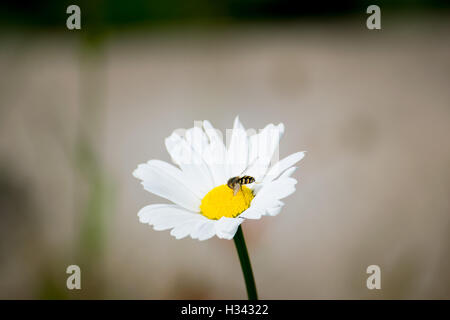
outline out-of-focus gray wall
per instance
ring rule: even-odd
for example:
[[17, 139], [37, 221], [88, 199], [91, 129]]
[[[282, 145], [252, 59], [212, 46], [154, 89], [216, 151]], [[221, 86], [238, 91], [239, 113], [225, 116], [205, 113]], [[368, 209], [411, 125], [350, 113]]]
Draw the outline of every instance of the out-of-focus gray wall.
[[[203, 242], [190, 239], [176, 240], [166, 232], [158, 232], [139, 222], [136, 214], [143, 205], [164, 201], [146, 192], [131, 174], [137, 165], [150, 159], [170, 160], [163, 141], [174, 129], [193, 127], [194, 121], [208, 119], [221, 130], [229, 129], [236, 114], [247, 128], [261, 128], [269, 122], [286, 124], [286, 132], [280, 144], [280, 157], [305, 149], [309, 152], [299, 166], [297, 192], [288, 198], [281, 215], [243, 224], [261, 299], [346, 298], [450, 298], [449, 252], [450, 128], [450, 48], [448, 16], [399, 17], [379, 31], [367, 31], [364, 20], [335, 20], [329, 23], [294, 23], [237, 25], [227, 28], [121, 32], [107, 37], [98, 51], [84, 48], [82, 43], [61, 33], [36, 34], [14, 31], [0, 35], [0, 183], [1, 191], [0, 256], [0, 298], [245, 298], [245, 289], [233, 241], [215, 239]], [[82, 292], [67, 292], [65, 267], [78, 263], [82, 270]], [[382, 291], [366, 289], [366, 266], [378, 264], [382, 271]]]

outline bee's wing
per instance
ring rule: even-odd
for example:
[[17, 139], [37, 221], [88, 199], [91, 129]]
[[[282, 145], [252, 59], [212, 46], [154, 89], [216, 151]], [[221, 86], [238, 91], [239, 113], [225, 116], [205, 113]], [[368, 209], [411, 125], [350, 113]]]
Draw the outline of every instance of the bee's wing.
[[236, 195], [239, 191], [241, 187], [239, 183], [236, 183], [233, 188], [233, 195], [236, 196]]
[[251, 167], [255, 164], [258, 159], [258, 157], [256, 157], [253, 161], [246, 166], [246, 168], [237, 176], [240, 176], [244, 175], [245, 172]]

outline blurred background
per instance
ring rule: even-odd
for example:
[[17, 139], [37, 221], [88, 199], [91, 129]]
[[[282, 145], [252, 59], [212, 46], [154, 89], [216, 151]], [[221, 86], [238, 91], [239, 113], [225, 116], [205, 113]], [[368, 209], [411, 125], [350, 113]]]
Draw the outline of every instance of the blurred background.
[[[0, 255], [0, 299], [246, 299], [242, 274], [233, 242], [214, 238], [205, 242], [189, 239], [178, 240], [139, 222], [136, 213], [146, 204], [166, 202], [146, 192], [132, 174], [137, 165], [150, 159], [170, 160], [163, 141], [175, 129], [193, 127], [194, 121], [208, 119], [220, 130], [231, 128], [234, 117], [239, 114], [245, 127], [259, 129], [270, 123], [284, 122], [287, 130], [280, 146], [280, 158], [296, 151], [308, 150], [307, 157], [299, 164], [297, 192], [288, 198], [281, 215], [243, 224], [260, 298], [267, 299], [450, 299], [450, 147], [450, 13], [448, 1], [324, 1], [307, 3], [270, 0], [182, 1], [178, 0], [78, 1], [4, 1], [0, 4]], [[380, 5], [382, 30], [366, 29], [366, 8], [372, 4]], [[66, 29], [66, 8], [72, 3], [81, 7], [81, 30]], [[81, 290], [66, 289], [66, 267], [72, 264], [81, 266]], [[366, 289], [366, 267], [373, 264], [381, 266], [381, 290]]]

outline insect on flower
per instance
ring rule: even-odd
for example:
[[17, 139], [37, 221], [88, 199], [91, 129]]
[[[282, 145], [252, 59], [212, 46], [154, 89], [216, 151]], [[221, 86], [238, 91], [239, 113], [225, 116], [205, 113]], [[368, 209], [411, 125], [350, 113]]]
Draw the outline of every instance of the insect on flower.
[[227, 182], [227, 186], [233, 190], [233, 195], [236, 196], [236, 195], [241, 189], [242, 185], [250, 184], [255, 182], [255, 178], [250, 176], [245, 176], [239, 177], [241, 176], [235, 176], [237, 177], [230, 178]]

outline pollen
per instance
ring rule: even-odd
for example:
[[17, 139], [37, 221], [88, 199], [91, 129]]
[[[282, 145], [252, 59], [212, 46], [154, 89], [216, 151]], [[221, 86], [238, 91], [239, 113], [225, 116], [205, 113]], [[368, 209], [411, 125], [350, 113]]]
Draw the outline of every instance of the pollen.
[[227, 217], [229, 218], [236, 217], [250, 207], [250, 203], [254, 197], [252, 190], [245, 186], [242, 186], [240, 191], [235, 195], [233, 194], [233, 190], [226, 185], [221, 185], [214, 188], [205, 195], [201, 202], [200, 209], [202, 214], [209, 219], [217, 220], [223, 217]]

